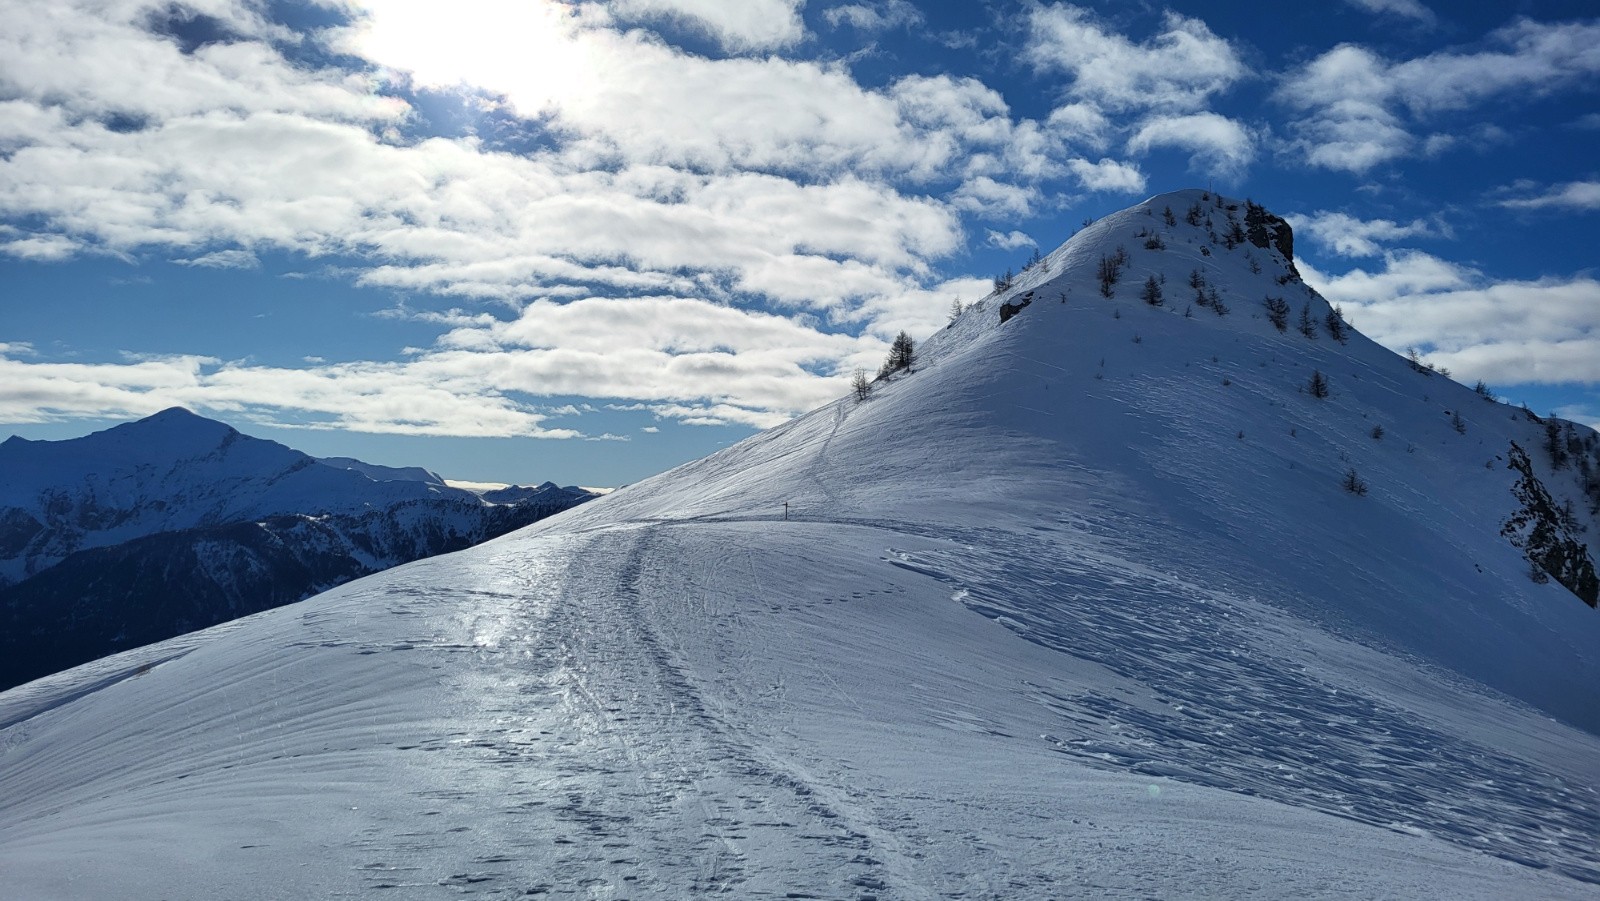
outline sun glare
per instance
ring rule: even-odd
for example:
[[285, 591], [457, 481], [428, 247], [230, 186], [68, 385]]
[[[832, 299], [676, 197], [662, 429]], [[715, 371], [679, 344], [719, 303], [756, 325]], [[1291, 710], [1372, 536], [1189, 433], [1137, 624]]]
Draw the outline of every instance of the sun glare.
[[410, 73], [417, 85], [438, 88], [471, 87], [505, 95], [522, 115], [535, 116], [552, 109], [582, 91], [594, 75], [578, 13], [565, 4], [548, 0], [459, 0], [448, 5], [431, 0], [361, 0], [357, 5], [360, 15], [347, 40], [347, 48], [376, 63]]

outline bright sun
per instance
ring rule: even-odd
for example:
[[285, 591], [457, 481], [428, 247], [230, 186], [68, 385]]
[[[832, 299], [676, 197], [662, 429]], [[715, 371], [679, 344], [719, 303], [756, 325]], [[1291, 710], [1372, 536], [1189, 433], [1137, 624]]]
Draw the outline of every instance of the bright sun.
[[523, 116], [538, 116], [580, 93], [593, 79], [592, 53], [584, 46], [588, 35], [573, 7], [553, 0], [459, 0], [446, 4], [431, 0], [358, 0], [358, 21], [345, 38], [347, 48], [383, 66], [408, 71], [418, 85], [437, 88], [474, 87], [505, 95]]

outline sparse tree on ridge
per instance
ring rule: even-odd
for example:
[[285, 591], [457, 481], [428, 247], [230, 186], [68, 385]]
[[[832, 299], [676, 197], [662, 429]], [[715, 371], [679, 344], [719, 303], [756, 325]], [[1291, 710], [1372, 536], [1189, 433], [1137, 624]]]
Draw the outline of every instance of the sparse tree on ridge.
[[1546, 436], [1544, 444], [1546, 450], [1550, 457], [1553, 468], [1559, 470], [1564, 468], [1569, 463], [1569, 458], [1566, 443], [1562, 439], [1562, 431], [1560, 423], [1553, 415], [1545, 421]]
[[1229, 219], [1230, 224], [1225, 237], [1225, 246], [1230, 250], [1245, 243], [1247, 239], [1244, 231], [1239, 222], [1233, 218], [1230, 213]]
[[869, 397], [872, 389], [869, 381], [864, 370], [858, 369], [853, 373], [852, 383], [852, 387], [857, 403], [863, 402]]
[[1330, 337], [1342, 344], [1346, 343], [1349, 337], [1348, 328], [1338, 307], [1331, 307], [1324, 318], [1325, 327]]
[[1318, 370], [1315, 369], [1307, 386], [1307, 390], [1310, 395], [1317, 399], [1324, 399], [1328, 397], [1330, 393], [1329, 383], [1326, 377]]
[[1152, 306], [1161, 306], [1163, 302], [1163, 294], [1161, 286], [1155, 275], [1151, 275], [1147, 279], [1141, 292], [1141, 298], [1148, 304]]
[[1317, 330], [1313, 322], [1309, 309], [1309, 303], [1302, 306], [1299, 319], [1298, 329], [1303, 336], [1309, 339], [1315, 339], [1317, 334]]
[[1421, 358], [1418, 351], [1415, 347], [1408, 347], [1406, 356], [1408, 363], [1414, 371], [1427, 375], [1431, 375], [1435, 371], [1432, 365], [1424, 362]]
[[1102, 254], [1097, 262], [1097, 276], [1102, 296], [1109, 298], [1114, 295], [1114, 286], [1120, 277], [1120, 264], [1115, 257]]
[[914, 342], [907, 332], [901, 331], [894, 340], [891, 350], [891, 358], [897, 369], [909, 370], [913, 367], [915, 359]]
[[1289, 305], [1283, 298], [1267, 296], [1264, 303], [1269, 320], [1278, 331], [1287, 332], [1287, 318], [1289, 311]]
[[915, 361], [914, 341], [907, 332], [901, 331], [896, 337], [893, 342], [888, 356], [880, 370], [877, 377], [881, 379], [900, 371], [911, 371]]
[[965, 309], [958, 297], [952, 300], [949, 312], [949, 320], [952, 324], [961, 316]]

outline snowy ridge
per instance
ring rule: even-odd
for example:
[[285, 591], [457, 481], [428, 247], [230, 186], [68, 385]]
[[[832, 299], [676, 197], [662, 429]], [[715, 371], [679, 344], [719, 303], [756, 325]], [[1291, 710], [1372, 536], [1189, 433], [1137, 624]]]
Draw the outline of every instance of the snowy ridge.
[[[1296, 280], [1278, 247], [1227, 246], [1227, 203], [1194, 191], [1162, 196], [1096, 223], [925, 343], [914, 369], [713, 455], [465, 552], [393, 569], [301, 603], [36, 682], [0, 699], [0, 854], [18, 891], [48, 892], [72, 860], [72, 897], [112, 891], [206, 898], [265, 880], [284, 893], [678, 898], [719, 891], [738, 897], [1593, 897], [1600, 880], [1592, 836], [1600, 832], [1600, 616], [1559, 585], [1530, 582], [1527, 560], [1499, 531], [1516, 507], [1508, 444], [1538, 448], [1545, 426], [1351, 334], [1343, 344], [1327, 333], [1326, 305]], [[1596, 534], [1577, 473], [1531, 451], [1539, 480]], [[1123, 247], [1128, 258], [1109, 298], [1100, 294], [1099, 262]], [[1186, 302], [1197, 268], [1230, 312]], [[1265, 315], [1264, 297], [1282, 295], [1292, 312], [1284, 332]], [[1166, 275], [1160, 307], [1139, 298], [1147, 277]], [[1002, 324], [998, 308], [1033, 291], [1031, 301]], [[1185, 214], [1202, 202], [1218, 241]], [[1353, 469], [1368, 488], [1361, 496], [1341, 484]], [[1326, 398], [1308, 390], [1315, 371], [1329, 383]], [[1317, 337], [1295, 330], [1303, 306]]]

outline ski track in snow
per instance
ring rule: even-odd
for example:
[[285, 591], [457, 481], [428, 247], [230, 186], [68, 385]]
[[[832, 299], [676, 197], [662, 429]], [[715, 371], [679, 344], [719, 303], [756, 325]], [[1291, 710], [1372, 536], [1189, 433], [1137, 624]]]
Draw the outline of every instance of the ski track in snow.
[[[485, 701], [467, 720], [496, 723], [494, 728], [447, 735], [398, 749], [413, 754], [447, 753], [456, 759], [448, 771], [472, 777], [455, 786], [430, 785], [416, 793], [418, 800], [459, 806], [493, 798], [497, 823], [494, 838], [462, 871], [416, 882], [402, 877], [425, 868], [397, 867], [392, 862], [445, 844], [446, 836], [430, 829], [405, 845], [386, 842], [387, 828], [377, 828], [356, 848], [372, 859], [360, 867], [364, 889], [447, 887], [454, 893], [508, 893], [538, 897], [665, 897], [722, 893], [737, 897], [821, 898], [870, 897], [884, 886], [884, 875], [867, 839], [817, 788], [755, 748], [706, 703], [655, 631], [647, 612], [656, 574], [671, 562], [652, 552], [655, 525], [592, 532], [540, 556], [536, 573], [521, 572], [508, 560], [507, 577], [526, 588], [476, 593], [473, 629], [479, 639], [471, 677], [456, 686], [458, 695]], [[586, 582], [584, 560], [617, 559], [616, 581]], [[416, 640], [357, 651], [363, 654], [420, 647], [465, 648]], [[578, 588], [552, 596], [542, 589], [554, 584]], [[764, 862], [754, 873], [744, 863], [750, 854]], [[493, 774], [491, 786], [478, 781], [486, 770]]]

